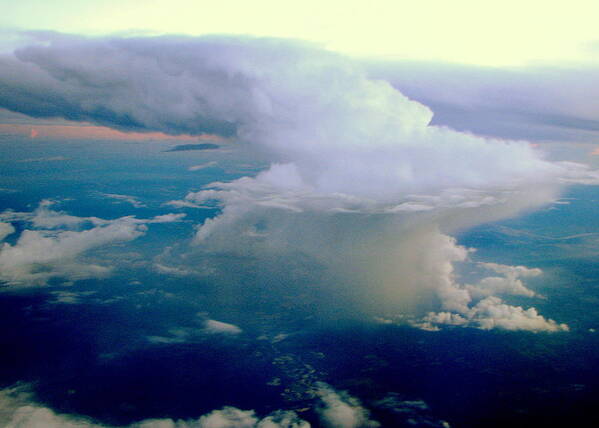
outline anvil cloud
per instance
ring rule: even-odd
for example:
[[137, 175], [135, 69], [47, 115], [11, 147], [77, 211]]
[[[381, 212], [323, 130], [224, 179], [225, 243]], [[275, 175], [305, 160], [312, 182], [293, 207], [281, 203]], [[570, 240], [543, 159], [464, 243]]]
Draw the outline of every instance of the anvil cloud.
[[194, 241], [198, 251], [248, 254], [258, 259], [269, 253], [299, 252], [326, 266], [336, 284], [351, 284], [352, 292], [339, 285], [330, 286], [338, 293], [356, 294], [355, 299], [368, 302], [365, 312], [388, 315], [408, 302], [428, 301], [431, 311], [421, 325], [449, 324], [554, 331], [568, 329], [537, 314], [535, 310], [506, 305], [496, 294], [535, 295], [518, 280], [531, 272], [523, 267], [490, 267], [494, 274], [473, 285], [458, 283], [453, 264], [469, 261], [469, 252], [448, 235], [455, 230], [512, 215], [554, 201], [563, 182], [597, 182], [597, 174], [580, 164], [547, 161], [529, 143], [486, 138], [431, 125], [433, 111], [403, 95], [386, 81], [371, 78], [358, 63], [316, 47], [289, 40], [220, 37], [187, 38], [183, 37], [90, 39], [54, 34], [34, 34], [32, 44], [0, 58], [0, 106], [35, 117], [58, 117], [102, 125], [125, 131], [161, 132], [172, 135], [212, 133], [229, 139], [230, 144], [242, 144], [269, 160], [271, 166], [259, 174], [224, 183], [218, 182], [188, 196], [178, 205], [219, 204], [223, 212], [199, 226]]

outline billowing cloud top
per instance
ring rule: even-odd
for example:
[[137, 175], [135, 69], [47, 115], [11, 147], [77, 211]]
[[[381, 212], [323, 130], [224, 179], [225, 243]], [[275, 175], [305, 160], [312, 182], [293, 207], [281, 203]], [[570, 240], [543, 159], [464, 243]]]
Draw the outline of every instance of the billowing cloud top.
[[489, 140], [429, 125], [433, 114], [428, 108], [407, 98], [385, 81], [370, 79], [357, 64], [335, 54], [305, 44], [285, 40], [215, 37], [193, 38], [178, 37], [107, 39], [92, 39], [46, 34], [37, 42], [1, 59], [0, 106], [36, 117], [55, 117], [92, 122], [124, 130], [160, 131], [171, 135], [212, 133], [228, 137], [235, 136], [268, 152], [274, 161], [295, 166], [266, 179], [286, 188], [306, 188], [317, 192], [346, 194], [388, 201], [416, 192], [434, 192], [451, 187], [502, 188], [527, 183], [549, 181], [568, 174], [565, 167], [543, 161], [526, 143]]

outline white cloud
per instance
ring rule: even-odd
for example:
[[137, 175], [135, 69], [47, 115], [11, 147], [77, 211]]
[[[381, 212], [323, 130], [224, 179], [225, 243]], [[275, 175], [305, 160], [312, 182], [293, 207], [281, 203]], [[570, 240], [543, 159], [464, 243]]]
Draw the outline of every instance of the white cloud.
[[[59, 414], [48, 408], [36, 403], [29, 392], [27, 385], [20, 385], [15, 387], [0, 390], [0, 424], [6, 428], [111, 428], [110, 426], [99, 424], [80, 416]], [[242, 410], [232, 407], [223, 407], [222, 409], [213, 411], [196, 419], [184, 420], [162, 419], [148, 419], [126, 426], [130, 428], [309, 428], [310, 424], [302, 420], [293, 411], [277, 411], [262, 419], [256, 416], [254, 410]]]
[[428, 272], [425, 277], [423, 273], [415, 273], [419, 277], [423, 277], [439, 299], [443, 311], [429, 313], [420, 320], [414, 321], [413, 325], [426, 329], [435, 330], [444, 325], [461, 326], [471, 326], [483, 329], [497, 328], [501, 329], [556, 332], [570, 330], [566, 324], [559, 324], [538, 314], [537, 310], [533, 307], [526, 309], [504, 303], [496, 294], [507, 294], [534, 297], [535, 293], [524, 286], [520, 278], [538, 276], [542, 274], [540, 269], [532, 269], [522, 266], [511, 266], [492, 263], [478, 263], [482, 267], [503, 276], [484, 277], [477, 284], [459, 284], [454, 271], [454, 262], [468, 262], [468, 250], [458, 245], [454, 239], [442, 234], [433, 234], [428, 246], [432, 249], [421, 260], [427, 262], [422, 265], [413, 267], [424, 269]]
[[176, 214], [170, 213], [168, 214], [155, 216], [154, 218], [147, 220], [144, 221], [147, 223], [171, 223], [181, 221], [185, 216], [186, 218], [186, 214], [182, 213]]
[[15, 230], [12, 224], [8, 223], [0, 222], [0, 241], [4, 240], [5, 238], [15, 232]]
[[546, 319], [537, 313], [535, 308], [524, 309], [521, 307], [508, 305], [504, 303], [497, 297], [492, 296], [484, 299], [479, 302], [469, 311], [468, 316], [473, 322], [477, 324], [483, 329], [499, 328], [509, 330], [549, 331], [547, 332], [569, 331], [567, 324], [559, 324], [550, 319]]
[[81, 303], [81, 297], [89, 296], [95, 293], [94, 291], [86, 292], [59, 291], [55, 291], [50, 294], [55, 298], [49, 302], [55, 304], [77, 304]]
[[147, 206], [141, 202], [138, 198], [132, 196], [119, 194], [101, 193], [100, 195], [107, 198], [113, 199], [131, 204], [134, 208], [139, 208]]
[[536, 293], [524, 286], [520, 278], [529, 277], [535, 277], [541, 275], [542, 271], [537, 268], [532, 269], [522, 266], [510, 266], [491, 263], [480, 263], [480, 265], [495, 272], [504, 275], [500, 277], [496, 276], [485, 277], [476, 284], [465, 286], [473, 297], [478, 297], [489, 296], [497, 294], [503, 294], [520, 295], [530, 297], [534, 297]]
[[360, 402], [355, 398], [350, 396], [346, 393], [334, 391], [330, 386], [323, 383], [319, 383], [318, 388], [318, 394], [322, 404], [317, 410], [321, 421], [326, 428], [372, 428], [379, 427], [380, 423], [370, 419], [368, 410], [362, 406]]
[[29, 222], [33, 228], [23, 230], [14, 245], [5, 242], [0, 248], [0, 280], [11, 285], [29, 286], [46, 284], [49, 279], [58, 277], [70, 280], [77, 280], [94, 277], [102, 277], [110, 274], [110, 268], [85, 261], [81, 258], [86, 252], [100, 247], [133, 240], [145, 234], [147, 230], [146, 224], [179, 221], [185, 214], [169, 214], [146, 220], [129, 216], [107, 221], [96, 217], [76, 217], [50, 208], [54, 202], [45, 200], [41, 202], [38, 208], [32, 213], [15, 213], [11, 211], [3, 213], [5, 218]]
[[238, 334], [242, 332], [242, 331], [238, 326], [231, 324], [209, 319], [205, 321], [205, 331], [216, 334]]
[[172, 206], [176, 208], [213, 208], [211, 207], [207, 207], [196, 204], [187, 200], [174, 200], [164, 203], [164, 205], [168, 206]]
[[187, 169], [190, 171], [196, 171], [201, 170], [212, 167], [213, 167], [219, 164], [215, 161], [212, 161], [202, 164], [191, 166]]

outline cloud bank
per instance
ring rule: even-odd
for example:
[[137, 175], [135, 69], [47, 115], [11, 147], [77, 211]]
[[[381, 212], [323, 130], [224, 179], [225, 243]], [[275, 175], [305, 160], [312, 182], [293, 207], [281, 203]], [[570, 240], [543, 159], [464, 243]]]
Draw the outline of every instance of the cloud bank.
[[[526, 268], [487, 266], [500, 276], [489, 276], [476, 285], [460, 284], [454, 272], [454, 264], [470, 262], [469, 251], [457, 244], [450, 234], [456, 230], [514, 215], [555, 201], [562, 185], [569, 182], [598, 183], [599, 174], [580, 164], [548, 161], [528, 143], [479, 137], [430, 124], [434, 113], [424, 105], [409, 99], [386, 81], [373, 79], [359, 63], [309, 45], [287, 40], [220, 37], [189, 38], [179, 37], [90, 39], [54, 34], [32, 35], [40, 39], [0, 59], [0, 107], [37, 117], [55, 117], [90, 122], [127, 131], [159, 131], [171, 135], [212, 133], [240, 144], [268, 159], [270, 167], [260, 173], [228, 182], [217, 182], [170, 204], [179, 207], [220, 207], [222, 213], [199, 226], [194, 241], [203, 261], [215, 254], [241, 255], [253, 260], [267, 260], [270, 255], [301, 255], [323, 266], [332, 292], [343, 294], [369, 314], [388, 315], [401, 310], [427, 307], [430, 312], [424, 323], [555, 331], [567, 328], [537, 314], [534, 308], [525, 309], [504, 303], [496, 294], [534, 295], [519, 279], [537, 271]], [[162, 271], [188, 271], [189, 267], [169, 266], [161, 262]], [[139, 233], [137, 222], [131, 233]]]

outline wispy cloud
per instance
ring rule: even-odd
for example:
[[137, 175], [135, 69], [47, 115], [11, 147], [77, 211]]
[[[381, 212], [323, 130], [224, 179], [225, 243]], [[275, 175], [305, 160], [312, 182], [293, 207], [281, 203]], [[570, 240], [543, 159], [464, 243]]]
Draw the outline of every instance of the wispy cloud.
[[210, 161], [212, 162], [209, 162], [202, 164], [191, 166], [187, 169], [190, 171], [195, 171], [202, 170], [204, 169], [213, 167], [218, 165], [219, 164], [215, 161]]
[[100, 193], [101, 196], [112, 199], [122, 202], [130, 203], [133, 207], [138, 208], [146, 207], [146, 205], [139, 201], [139, 199], [133, 196], [127, 195], [118, 194], [104, 193]]

